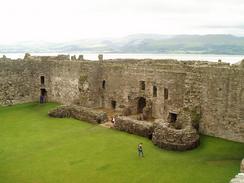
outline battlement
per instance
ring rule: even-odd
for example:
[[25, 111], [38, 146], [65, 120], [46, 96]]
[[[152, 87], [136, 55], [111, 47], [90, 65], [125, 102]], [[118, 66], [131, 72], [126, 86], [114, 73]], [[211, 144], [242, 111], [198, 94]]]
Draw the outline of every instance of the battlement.
[[99, 61], [103, 61], [103, 64], [108, 65], [119, 65], [121, 64], [126, 66], [127, 65], [137, 65], [144, 66], [142, 65], [151, 66], [157, 66], [159, 67], [165, 65], [177, 65], [181, 66], [198, 67], [207, 67], [230, 68], [234, 68], [238, 69], [239, 68], [243, 69], [244, 67], [244, 60], [241, 61], [235, 64], [232, 64], [219, 61], [218, 62], [200, 61], [194, 60], [184, 61], [172, 59], [129, 59], [131, 58], [125, 59], [105, 59], [104, 60], [103, 55], [98, 55], [98, 59], [97, 61], [93, 61], [85, 59], [83, 55], [79, 55], [77, 59], [75, 55], [73, 56], [67, 55], [47, 56], [32, 56], [31, 54], [27, 53], [26, 52], [24, 59], [15, 59], [7, 58], [4, 54], [3, 56], [0, 60], [1, 61], [77, 61], [92, 62], [99, 63]]

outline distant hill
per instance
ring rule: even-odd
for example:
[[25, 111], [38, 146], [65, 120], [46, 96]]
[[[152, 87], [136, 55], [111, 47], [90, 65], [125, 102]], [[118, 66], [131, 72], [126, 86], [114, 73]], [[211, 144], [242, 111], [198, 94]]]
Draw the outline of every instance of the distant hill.
[[171, 35], [149, 34], [136, 34], [134, 35], [130, 35], [122, 38], [90, 39], [86, 39], [69, 42], [58, 43], [40, 42], [23, 42], [15, 44], [7, 45], [0, 44], [0, 53], [12, 53], [35, 52], [79, 52], [89, 52], [112, 53], [178, 53], [221, 54], [244, 54], [244, 37], [239, 37], [231, 35], [177, 35], [173, 36]]

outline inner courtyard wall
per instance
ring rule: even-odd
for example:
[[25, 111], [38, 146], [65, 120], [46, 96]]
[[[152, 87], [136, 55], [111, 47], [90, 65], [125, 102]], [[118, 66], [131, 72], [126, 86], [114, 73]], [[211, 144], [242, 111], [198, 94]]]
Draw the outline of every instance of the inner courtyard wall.
[[[0, 61], [0, 105], [10, 105], [15, 104], [35, 101], [39, 100], [40, 94], [40, 87], [41, 89], [40, 80], [40, 76], [50, 76], [49, 69], [49, 65], [42, 64], [38, 61], [36, 62], [20, 60], [11, 60], [9, 61]], [[46, 83], [50, 83], [48, 77], [45, 79]], [[48, 84], [47, 88], [50, 86]]]
[[[100, 100], [101, 105], [106, 108], [112, 108], [112, 101], [116, 101], [116, 110], [122, 111], [124, 108], [129, 107], [131, 108], [133, 114], [137, 113], [137, 103], [139, 98], [142, 97], [146, 99], [146, 102], [152, 102], [152, 114], [153, 118], [162, 118], [166, 120], [169, 112], [179, 113], [179, 110], [183, 107], [183, 103], [184, 83], [185, 75], [183, 68], [178, 64], [170, 63], [172, 64], [165, 63], [162, 61], [157, 61], [157, 63], [152, 64], [145, 60], [141, 62], [125, 61], [116, 60], [111, 62], [109, 61], [104, 61], [102, 65], [103, 73], [100, 82], [101, 93]], [[169, 90], [168, 91], [168, 96], [166, 100], [165, 96], [165, 89]], [[145, 86], [145, 90], [141, 88], [141, 82], [144, 82]], [[156, 95], [154, 95], [153, 91], [153, 87], [156, 87]], [[105, 88], [102, 88], [102, 82], [105, 81]]]
[[[173, 60], [138, 60], [124, 59], [92, 61], [79, 61], [75, 60], [71, 61], [66, 58], [59, 60], [55, 58], [46, 58], [36, 57], [22, 60], [16, 60], [0, 61], [0, 105], [7, 105], [35, 101], [39, 101], [40, 93], [41, 88], [47, 90], [47, 101], [56, 102], [63, 104], [78, 104], [86, 107], [99, 108], [103, 107], [120, 111], [130, 106], [133, 114], [137, 113], [138, 98], [145, 98], [147, 103], [152, 102], [152, 117], [167, 120], [170, 112], [179, 115], [182, 110], [199, 113], [201, 117], [199, 123], [201, 133], [236, 141], [244, 142], [244, 72], [243, 65], [231, 65], [223, 63], [195, 62], [196, 61], [180, 62]], [[45, 77], [45, 83], [41, 84], [40, 76]], [[141, 82], [144, 82], [145, 89], [142, 89]], [[168, 97], [164, 97], [167, 89]], [[156, 87], [156, 97], [154, 91], [154, 87]], [[112, 101], [117, 103], [114, 107]]]
[[202, 74], [202, 78], [203, 84], [201, 87], [200, 107], [201, 106], [202, 117], [200, 125], [200, 130], [202, 133], [214, 136], [226, 138], [232, 140], [244, 142], [244, 112], [243, 108], [244, 104], [243, 96], [244, 80], [244, 71], [233, 67], [220, 68], [218, 67], [209, 67], [207, 68], [199, 68], [199, 72], [203, 73]]

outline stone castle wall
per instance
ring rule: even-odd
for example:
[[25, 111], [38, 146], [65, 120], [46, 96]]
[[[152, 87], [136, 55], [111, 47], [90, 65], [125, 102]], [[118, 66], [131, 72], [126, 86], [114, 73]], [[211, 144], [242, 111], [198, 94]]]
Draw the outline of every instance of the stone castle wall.
[[89, 62], [67, 61], [51, 61], [48, 63], [51, 69], [50, 78], [50, 96], [51, 100], [57, 102], [65, 104], [79, 104], [83, 106], [90, 107], [99, 107], [99, 102], [98, 98], [99, 94], [99, 87], [100, 67], [96, 62]]
[[228, 67], [224, 68], [204, 68], [205, 71], [202, 76], [203, 82], [201, 89], [201, 107], [202, 117], [200, 127], [202, 133], [214, 136], [227, 138], [227, 139], [239, 141], [244, 142], [244, 94], [243, 90], [244, 86], [244, 71], [233, 67]]
[[0, 105], [8, 105], [27, 102], [35, 101], [39, 100], [40, 92], [40, 76], [44, 75], [49, 76], [49, 66], [40, 64], [40, 62], [35, 62], [19, 60], [15, 60], [11, 61], [0, 61]]
[[[244, 142], [244, 70], [242, 65], [238, 66], [221, 63], [196, 62], [192, 61], [186, 62], [179, 62], [175, 60], [132, 60], [128, 59], [120, 60], [88, 61], [68, 60], [66, 56], [61, 57], [29, 57], [23, 60], [9, 61], [0, 61], [0, 105], [4, 105], [34, 101], [38, 101], [40, 96], [40, 90], [44, 88], [47, 92], [47, 100], [64, 104], [79, 104], [86, 107], [95, 107], [114, 108], [119, 111], [127, 110], [132, 114], [138, 113], [138, 102], [142, 97], [146, 103], [152, 103], [152, 117], [162, 119], [165, 121], [169, 119], [170, 113], [180, 115], [182, 111], [195, 112], [200, 114], [200, 131], [204, 134], [215, 136], [237, 141]], [[41, 75], [45, 77], [45, 84], [41, 84], [40, 79]]]
[[212, 63], [207, 65], [197, 65], [187, 68], [187, 75], [185, 95], [184, 107], [193, 110], [195, 109], [201, 113], [200, 128], [201, 133], [213, 136], [220, 137], [236, 141], [244, 142], [244, 100], [243, 96], [244, 80], [244, 70], [234, 65], [230, 66], [225, 64]]
[[0, 66], [0, 105], [8, 105], [30, 101], [32, 101], [31, 83], [29, 80], [30, 72], [29, 68], [30, 66], [23, 62], [11, 61], [1, 61]]

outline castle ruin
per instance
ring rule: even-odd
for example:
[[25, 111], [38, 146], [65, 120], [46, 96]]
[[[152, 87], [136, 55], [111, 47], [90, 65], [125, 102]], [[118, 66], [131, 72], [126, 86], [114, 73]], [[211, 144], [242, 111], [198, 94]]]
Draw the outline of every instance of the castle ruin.
[[[50, 56], [33, 56], [26, 54], [25, 58], [14, 60], [4, 57], [0, 59], [0, 105], [10, 105], [20, 103], [38, 101], [40, 96], [45, 96], [45, 100], [68, 105], [73, 104], [93, 109], [97, 108], [114, 110], [120, 113], [125, 118], [118, 118], [119, 121], [125, 121], [127, 116], [137, 116], [132, 119], [138, 121], [146, 121], [153, 123], [161, 120], [174, 126], [176, 130], [185, 129], [189, 125], [193, 126], [203, 134], [240, 142], [244, 142], [244, 61], [233, 65], [221, 62], [193, 61], [162, 60], [142, 59], [122, 59], [104, 60], [101, 54], [98, 61], [93, 61], [85, 60], [82, 55], [77, 58], [73, 56], [71, 60], [68, 55]], [[188, 130], [191, 135], [191, 130]], [[158, 131], [162, 126], [157, 129]]]

